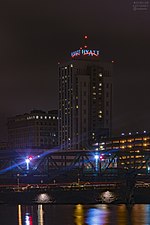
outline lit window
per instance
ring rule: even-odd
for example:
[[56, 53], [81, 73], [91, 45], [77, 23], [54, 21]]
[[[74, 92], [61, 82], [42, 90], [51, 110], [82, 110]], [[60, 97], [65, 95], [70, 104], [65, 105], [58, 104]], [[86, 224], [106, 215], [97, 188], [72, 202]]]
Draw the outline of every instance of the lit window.
[[99, 83], [99, 86], [102, 86], [102, 83]]
[[39, 116], [36, 116], [36, 119], [39, 119]]
[[72, 67], [73, 67], [73, 64], [69, 65]]
[[78, 105], [75, 107], [78, 108]]
[[49, 119], [51, 119], [51, 116], [49, 116]]
[[67, 69], [67, 67], [64, 68]]
[[100, 72], [99, 77], [102, 77], [102, 74]]
[[47, 116], [45, 116], [45, 119], [47, 119]]
[[53, 116], [53, 119], [55, 119], [55, 116]]
[[40, 116], [40, 119], [43, 119], [43, 116]]
[[122, 149], [126, 148], [124, 147], [126, 146], [121, 146]]

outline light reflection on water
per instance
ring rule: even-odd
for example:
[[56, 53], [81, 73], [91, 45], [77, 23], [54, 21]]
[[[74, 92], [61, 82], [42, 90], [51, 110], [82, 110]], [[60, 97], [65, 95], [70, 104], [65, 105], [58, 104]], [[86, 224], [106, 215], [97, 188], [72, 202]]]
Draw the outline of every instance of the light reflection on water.
[[29, 213], [25, 213], [25, 225], [33, 225], [32, 221], [32, 217]]
[[44, 212], [43, 211], [43, 205], [38, 205], [38, 225], [44, 225], [44, 221], [43, 216]]
[[36, 205], [32, 206], [32, 205], [28, 206], [22, 205], [15, 206], [11, 205], [0, 205], [0, 214], [1, 222], [0, 224], [5, 225], [150, 225], [150, 205], [137, 204], [132, 207], [126, 207], [126, 205], [108, 205], [104, 204], [92, 205], [80, 205], [82, 204], [74, 205], [51, 205]]
[[108, 215], [109, 211], [105, 209], [101, 208], [92, 208], [88, 210], [87, 213], [86, 223], [89, 225], [102, 225], [107, 224], [108, 220]]

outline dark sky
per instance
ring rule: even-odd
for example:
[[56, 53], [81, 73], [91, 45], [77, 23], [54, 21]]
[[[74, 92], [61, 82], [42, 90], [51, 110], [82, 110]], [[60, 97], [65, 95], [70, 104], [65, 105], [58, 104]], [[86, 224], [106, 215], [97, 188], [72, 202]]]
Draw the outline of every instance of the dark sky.
[[39, 109], [48, 110], [57, 108], [57, 95], [58, 91], [57, 76], [57, 65], [58, 61], [64, 61], [70, 58], [70, 51], [78, 49], [81, 45], [84, 34], [89, 35], [89, 46], [95, 49], [99, 49], [103, 58], [108, 61], [115, 60], [113, 82], [113, 129], [115, 134], [125, 131], [138, 131], [149, 130], [150, 120], [150, 39], [150, 8], [146, 11], [133, 11], [133, 1], [131, 0], [67, 0], [60, 1], [40, 0], [0, 0], [0, 100], [1, 104], [0, 113], [0, 141], [5, 140], [6, 129], [5, 125], [7, 116], [28, 112], [33, 109]]

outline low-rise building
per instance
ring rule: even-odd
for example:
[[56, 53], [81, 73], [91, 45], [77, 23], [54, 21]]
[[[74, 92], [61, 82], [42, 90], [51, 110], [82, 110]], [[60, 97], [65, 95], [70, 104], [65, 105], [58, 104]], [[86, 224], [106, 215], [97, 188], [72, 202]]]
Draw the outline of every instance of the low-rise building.
[[141, 133], [137, 133], [133, 134], [130, 133], [126, 136], [123, 132], [122, 135], [117, 137], [105, 138], [100, 141], [100, 142], [95, 144], [95, 147], [98, 151], [107, 153], [111, 155], [111, 154], [115, 155], [116, 153], [116, 158], [114, 158], [114, 161], [118, 164], [114, 163], [116, 167], [122, 169], [138, 170], [142, 172], [143, 171], [149, 174], [150, 170], [150, 132], [143, 131], [145, 132]]
[[39, 110], [34, 110], [29, 113], [26, 113], [22, 115], [18, 115], [10, 118], [8, 118], [8, 145], [9, 149], [50, 149], [58, 145], [58, 114], [57, 110], [54, 110], [46, 112]]

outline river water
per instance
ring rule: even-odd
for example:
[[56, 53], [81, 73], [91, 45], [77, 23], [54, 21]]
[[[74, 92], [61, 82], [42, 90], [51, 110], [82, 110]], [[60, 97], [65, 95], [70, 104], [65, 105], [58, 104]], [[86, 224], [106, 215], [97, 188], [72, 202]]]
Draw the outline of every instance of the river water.
[[16, 205], [0, 205], [0, 225], [150, 225], [150, 205], [137, 204], [131, 207], [127, 207], [124, 205], [108, 205], [104, 204], [92, 205], [82, 205], [78, 204], [78, 205], [32, 205], [28, 206]]

